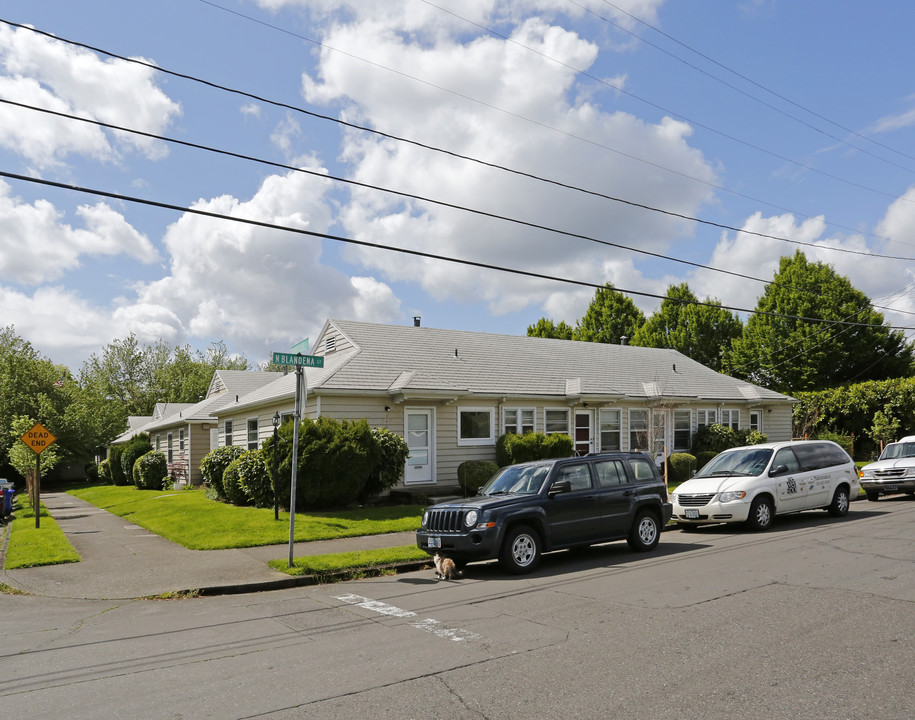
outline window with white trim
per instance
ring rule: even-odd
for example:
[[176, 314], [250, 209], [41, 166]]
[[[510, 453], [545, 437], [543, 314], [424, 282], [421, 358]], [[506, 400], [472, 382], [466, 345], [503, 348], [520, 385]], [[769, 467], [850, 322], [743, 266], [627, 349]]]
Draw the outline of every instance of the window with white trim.
[[155, 437], [155, 450], [160, 452], [161, 448], [161, 435], [157, 434]]
[[247, 419], [247, 450], [256, 450], [258, 446], [258, 418]]
[[621, 410], [603, 408], [599, 410], [600, 436], [600, 448], [602, 452], [621, 451]]
[[468, 408], [458, 408], [458, 445], [489, 445], [495, 443], [493, 418], [494, 414], [494, 408]]
[[685, 452], [689, 450], [691, 446], [691, 410], [673, 410], [673, 440], [675, 452]]
[[179, 437], [178, 446], [179, 452], [183, 453], [185, 449], [185, 431], [183, 428], [179, 430]]
[[533, 408], [504, 408], [503, 413], [503, 432], [508, 433], [523, 434], [535, 432], [535, 412]]
[[554, 434], [559, 433], [569, 435], [569, 410], [545, 409], [545, 434]]
[[170, 465], [173, 461], [173, 433], [167, 433], [167, 461]]
[[721, 419], [719, 423], [735, 430], [739, 429], [739, 409], [725, 409], [721, 411]]
[[704, 426], [715, 424], [717, 423], [717, 411], [714, 409], [699, 409], [697, 412], [697, 427], [700, 428]]
[[761, 432], [761, 412], [757, 410], [749, 411], [749, 429], [753, 431], [757, 431]]
[[226, 419], [224, 425], [225, 445], [230, 447], [233, 443], [233, 420]]
[[649, 451], [649, 411], [646, 409], [629, 409], [629, 450], [634, 451], [638, 450], [645, 451]]
[[654, 454], [663, 456], [665, 452], [670, 450], [667, 447], [667, 412], [654, 410], [652, 413], [652, 431], [651, 438], [654, 446], [653, 450]]

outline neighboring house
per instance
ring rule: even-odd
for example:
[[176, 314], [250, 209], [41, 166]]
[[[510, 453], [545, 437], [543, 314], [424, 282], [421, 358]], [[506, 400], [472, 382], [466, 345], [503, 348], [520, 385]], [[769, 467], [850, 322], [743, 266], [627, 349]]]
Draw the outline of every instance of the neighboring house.
[[152, 417], [146, 419], [144, 424], [129, 423], [130, 429], [115, 440], [111, 444], [123, 444], [139, 433], [148, 433], [154, 449], [166, 455], [170, 474], [177, 482], [188, 482], [195, 485], [201, 482], [200, 464], [204, 456], [217, 446], [216, 411], [237, 402], [239, 398], [275, 381], [281, 374], [277, 373], [228, 370], [216, 370], [214, 374], [205, 398], [196, 404], [158, 403]]
[[[372, 427], [385, 427], [405, 437], [411, 450], [402, 485], [413, 487], [456, 484], [458, 464], [469, 459], [495, 460], [495, 442], [505, 432], [565, 433], [573, 437], [577, 453], [619, 450], [643, 450], [656, 455], [689, 450], [698, 427], [718, 422], [737, 429], [750, 428], [764, 432], [770, 441], [791, 440], [793, 398], [718, 373], [673, 350], [436, 329], [419, 326], [394, 326], [328, 319], [314, 345], [313, 353], [324, 357], [324, 368], [306, 368], [307, 392], [306, 418], [325, 416], [340, 419], [366, 419]], [[255, 448], [272, 433], [274, 414], [291, 418], [294, 407], [294, 372], [212, 411], [218, 419], [218, 443]]]

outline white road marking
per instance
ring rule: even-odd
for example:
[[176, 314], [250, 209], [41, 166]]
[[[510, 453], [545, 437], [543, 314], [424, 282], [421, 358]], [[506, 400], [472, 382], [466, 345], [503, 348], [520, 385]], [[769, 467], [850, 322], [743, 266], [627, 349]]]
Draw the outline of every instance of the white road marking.
[[[440, 638], [460, 642], [481, 638], [478, 634], [458, 628], [451, 628], [444, 626], [437, 620], [430, 618], [411, 622], [410, 626], [432, 634]], [[353, 594], [346, 594], [339, 596], [332, 596], [337, 600], [385, 615], [393, 617], [415, 617], [416, 613], [365, 597]]]

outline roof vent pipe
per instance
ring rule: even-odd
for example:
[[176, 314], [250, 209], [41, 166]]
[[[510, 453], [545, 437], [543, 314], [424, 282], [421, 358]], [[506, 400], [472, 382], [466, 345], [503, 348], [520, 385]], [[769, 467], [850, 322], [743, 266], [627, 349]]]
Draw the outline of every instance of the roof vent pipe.
[[459, 355], [458, 353], [458, 349], [456, 348], [454, 352], [454, 358], [457, 359], [458, 359]]
[[624, 345], [628, 345], [628, 336], [624, 336], [626, 335], [620, 337], [620, 344], [626, 346]]
[[421, 323], [421, 316], [414, 316], [413, 319], [414, 323], [414, 327], [420, 327]]

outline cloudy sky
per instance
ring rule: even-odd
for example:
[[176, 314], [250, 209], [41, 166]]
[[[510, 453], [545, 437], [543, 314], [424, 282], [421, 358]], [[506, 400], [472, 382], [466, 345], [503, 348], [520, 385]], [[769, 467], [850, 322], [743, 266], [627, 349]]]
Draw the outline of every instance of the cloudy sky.
[[[203, 349], [218, 339], [256, 363], [318, 332], [327, 317], [409, 325], [417, 314], [427, 326], [519, 334], [543, 316], [572, 323], [586, 310], [597, 283], [649, 294], [632, 297], [649, 314], [670, 284], [687, 281], [695, 292], [738, 308], [752, 308], [783, 256], [800, 249], [852, 279], [896, 327], [915, 327], [915, 85], [914, 4], [904, 0], [867, 4], [814, 0], [460, 0], [163, 0], [145, 4], [114, 0], [5, 0], [0, 13], [0, 318], [47, 356], [74, 369], [109, 341], [129, 335]], [[339, 238], [428, 254], [423, 256], [343, 242]], [[484, 268], [480, 264], [551, 276], [542, 278]], [[477, 265], [454, 264], [428, 255], [467, 260]]]

